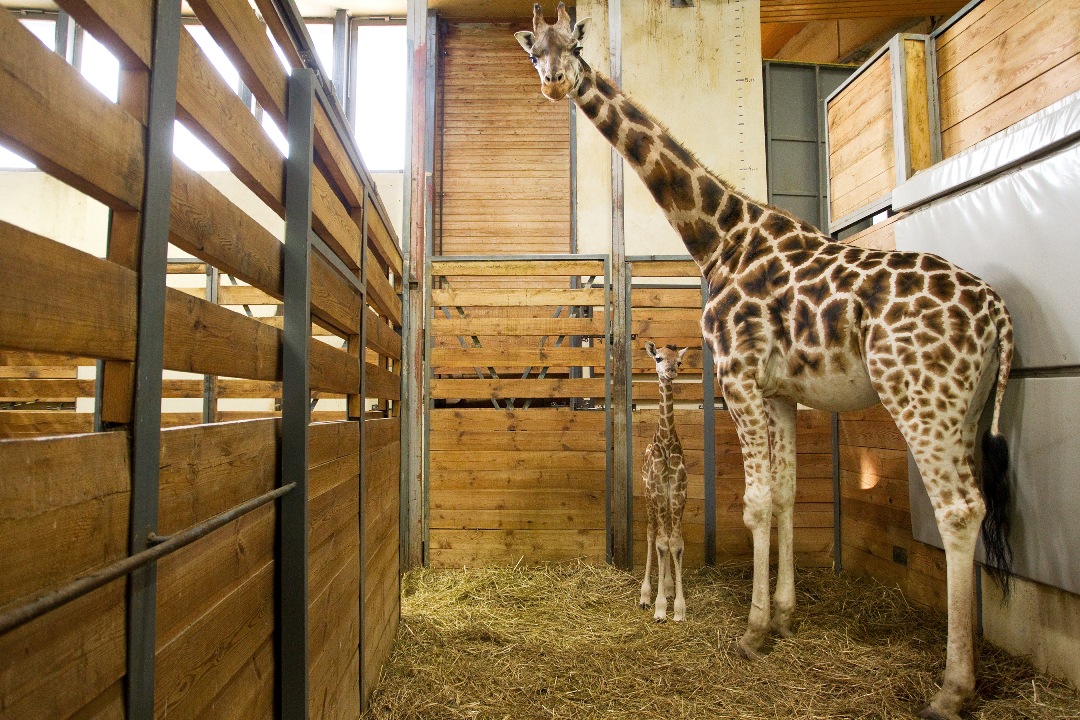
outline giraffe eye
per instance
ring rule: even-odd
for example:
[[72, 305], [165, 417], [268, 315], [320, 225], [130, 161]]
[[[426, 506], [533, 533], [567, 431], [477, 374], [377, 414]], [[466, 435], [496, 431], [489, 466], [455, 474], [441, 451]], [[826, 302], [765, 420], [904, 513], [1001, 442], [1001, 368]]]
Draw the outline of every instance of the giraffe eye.
[[530, 56], [530, 60], [533, 65], [536, 66], [538, 62], [538, 58], [535, 56]]
[[575, 46], [571, 51], [571, 54], [575, 56], [576, 57], [580, 57], [582, 50], [582, 46], [578, 45], [579, 46]]

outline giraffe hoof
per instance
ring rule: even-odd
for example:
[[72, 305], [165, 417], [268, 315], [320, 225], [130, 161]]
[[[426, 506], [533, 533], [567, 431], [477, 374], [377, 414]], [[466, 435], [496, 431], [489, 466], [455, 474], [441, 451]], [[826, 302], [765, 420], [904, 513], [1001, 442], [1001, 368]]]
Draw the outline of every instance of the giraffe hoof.
[[932, 705], [928, 705], [919, 713], [919, 717], [925, 720], [961, 720], [960, 716], [956, 713], [937, 709]]
[[740, 640], [732, 644], [732, 649], [735, 654], [745, 660], [752, 661], [760, 660], [764, 657], [764, 653], [760, 651], [745, 647]]
[[784, 639], [790, 639], [795, 637], [795, 632], [791, 630], [789, 626], [785, 625], [772, 627], [772, 630], [780, 637]]
[[649, 609], [650, 605], [648, 602], [639, 602], [638, 606], [640, 610], [645, 610]]

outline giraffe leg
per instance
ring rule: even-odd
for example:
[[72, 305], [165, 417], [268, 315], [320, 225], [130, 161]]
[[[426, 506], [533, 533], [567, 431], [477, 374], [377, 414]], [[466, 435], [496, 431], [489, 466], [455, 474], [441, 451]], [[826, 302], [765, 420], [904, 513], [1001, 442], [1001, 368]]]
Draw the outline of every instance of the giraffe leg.
[[722, 380], [723, 393], [737, 429], [743, 454], [745, 482], [743, 519], [752, 536], [754, 552], [753, 589], [747, 629], [738, 643], [737, 652], [745, 658], [754, 659], [760, 657], [770, 621], [769, 575], [771, 519], [773, 510], [767, 417], [763, 397], [753, 377], [738, 377], [724, 376]]
[[675, 473], [675, 485], [671, 500], [672, 510], [672, 531], [670, 545], [672, 562], [674, 569], [674, 595], [673, 618], [677, 623], [685, 619], [686, 606], [683, 589], [682, 576], [682, 563], [684, 547], [684, 542], [682, 530], [682, 518], [686, 501], [686, 473], [685, 466], [680, 463]]
[[656, 544], [658, 571], [658, 580], [654, 608], [654, 620], [658, 622], [665, 622], [667, 614], [667, 598], [664, 591], [664, 586], [668, 570], [669, 537], [664, 529], [660, 529], [657, 535]]
[[[945, 669], [940, 689], [920, 715], [935, 720], [958, 720], [961, 707], [973, 694], [975, 684], [973, 626], [974, 582], [974, 555], [985, 507], [975, 476], [973, 462], [979, 404], [977, 409], [953, 407], [956, 403], [947, 401], [945, 407], [938, 404], [936, 398], [924, 396], [905, 396], [901, 402], [883, 395], [884, 404], [893, 416], [911, 451], [934, 509], [936, 522], [944, 547], [946, 562], [948, 629]], [[950, 427], [946, 421], [951, 414], [957, 417], [958, 423]], [[928, 422], [923, 417], [933, 417], [934, 421]], [[909, 386], [918, 387], [914, 381]]]
[[655, 545], [656, 526], [655, 521], [655, 512], [651, 506], [650, 501], [648, 526], [647, 531], [647, 544], [646, 563], [643, 582], [642, 582], [639, 600], [639, 608], [643, 610], [648, 609], [651, 602], [652, 589], [650, 580], [651, 576], [653, 556]]
[[795, 605], [793, 542], [793, 513], [796, 485], [796, 404], [786, 400], [768, 399], [765, 404], [769, 422], [769, 448], [772, 473], [772, 503], [777, 522], [778, 548], [778, 571], [773, 599], [774, 604], [770, 629], [785, 638], [793, 636], [790, 624]]

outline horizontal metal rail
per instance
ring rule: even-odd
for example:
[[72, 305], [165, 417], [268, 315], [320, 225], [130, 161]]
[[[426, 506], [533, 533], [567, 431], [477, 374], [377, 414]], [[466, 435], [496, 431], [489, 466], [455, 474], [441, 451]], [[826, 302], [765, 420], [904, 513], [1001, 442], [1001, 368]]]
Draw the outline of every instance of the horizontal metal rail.
[[89, 575], [81, 577], [58, 589], [49, 592], [13, 610], [0, 615], [0, 635], [7, 633], [55, 609], [194, 542], [234, 520], [284, 495], [296, 487], [296, 483], [290, 483], [252, 499], [176, 534], [165, 537], [157, 536], [150, 539], [153, 547], [112, 563]]

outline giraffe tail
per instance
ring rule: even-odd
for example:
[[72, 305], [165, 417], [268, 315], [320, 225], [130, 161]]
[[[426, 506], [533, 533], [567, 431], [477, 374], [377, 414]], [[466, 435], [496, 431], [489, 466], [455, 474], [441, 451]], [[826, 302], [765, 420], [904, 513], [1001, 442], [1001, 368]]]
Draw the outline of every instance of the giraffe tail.
[[993, 413], [990, 427], [982, 438], [982, 486], [987, 512], [982, 524], [982, 535], [987, 558], [987, 570], [999, 585], [1005, 598], [1009, 597], [1012, 553], [1009, 537], [1011, 523], [1009, 515], [1011, 496], [1008, 473], [1009, 467], [1009, 452], [1006, 439], [1000, 432], [999, 425], [1004, 393], [1011, 367], [1014, 348], [1011, 318], [1003, 303], [998, 299], [995, 323], [997, 327], [999, 360], [995, 389]]

